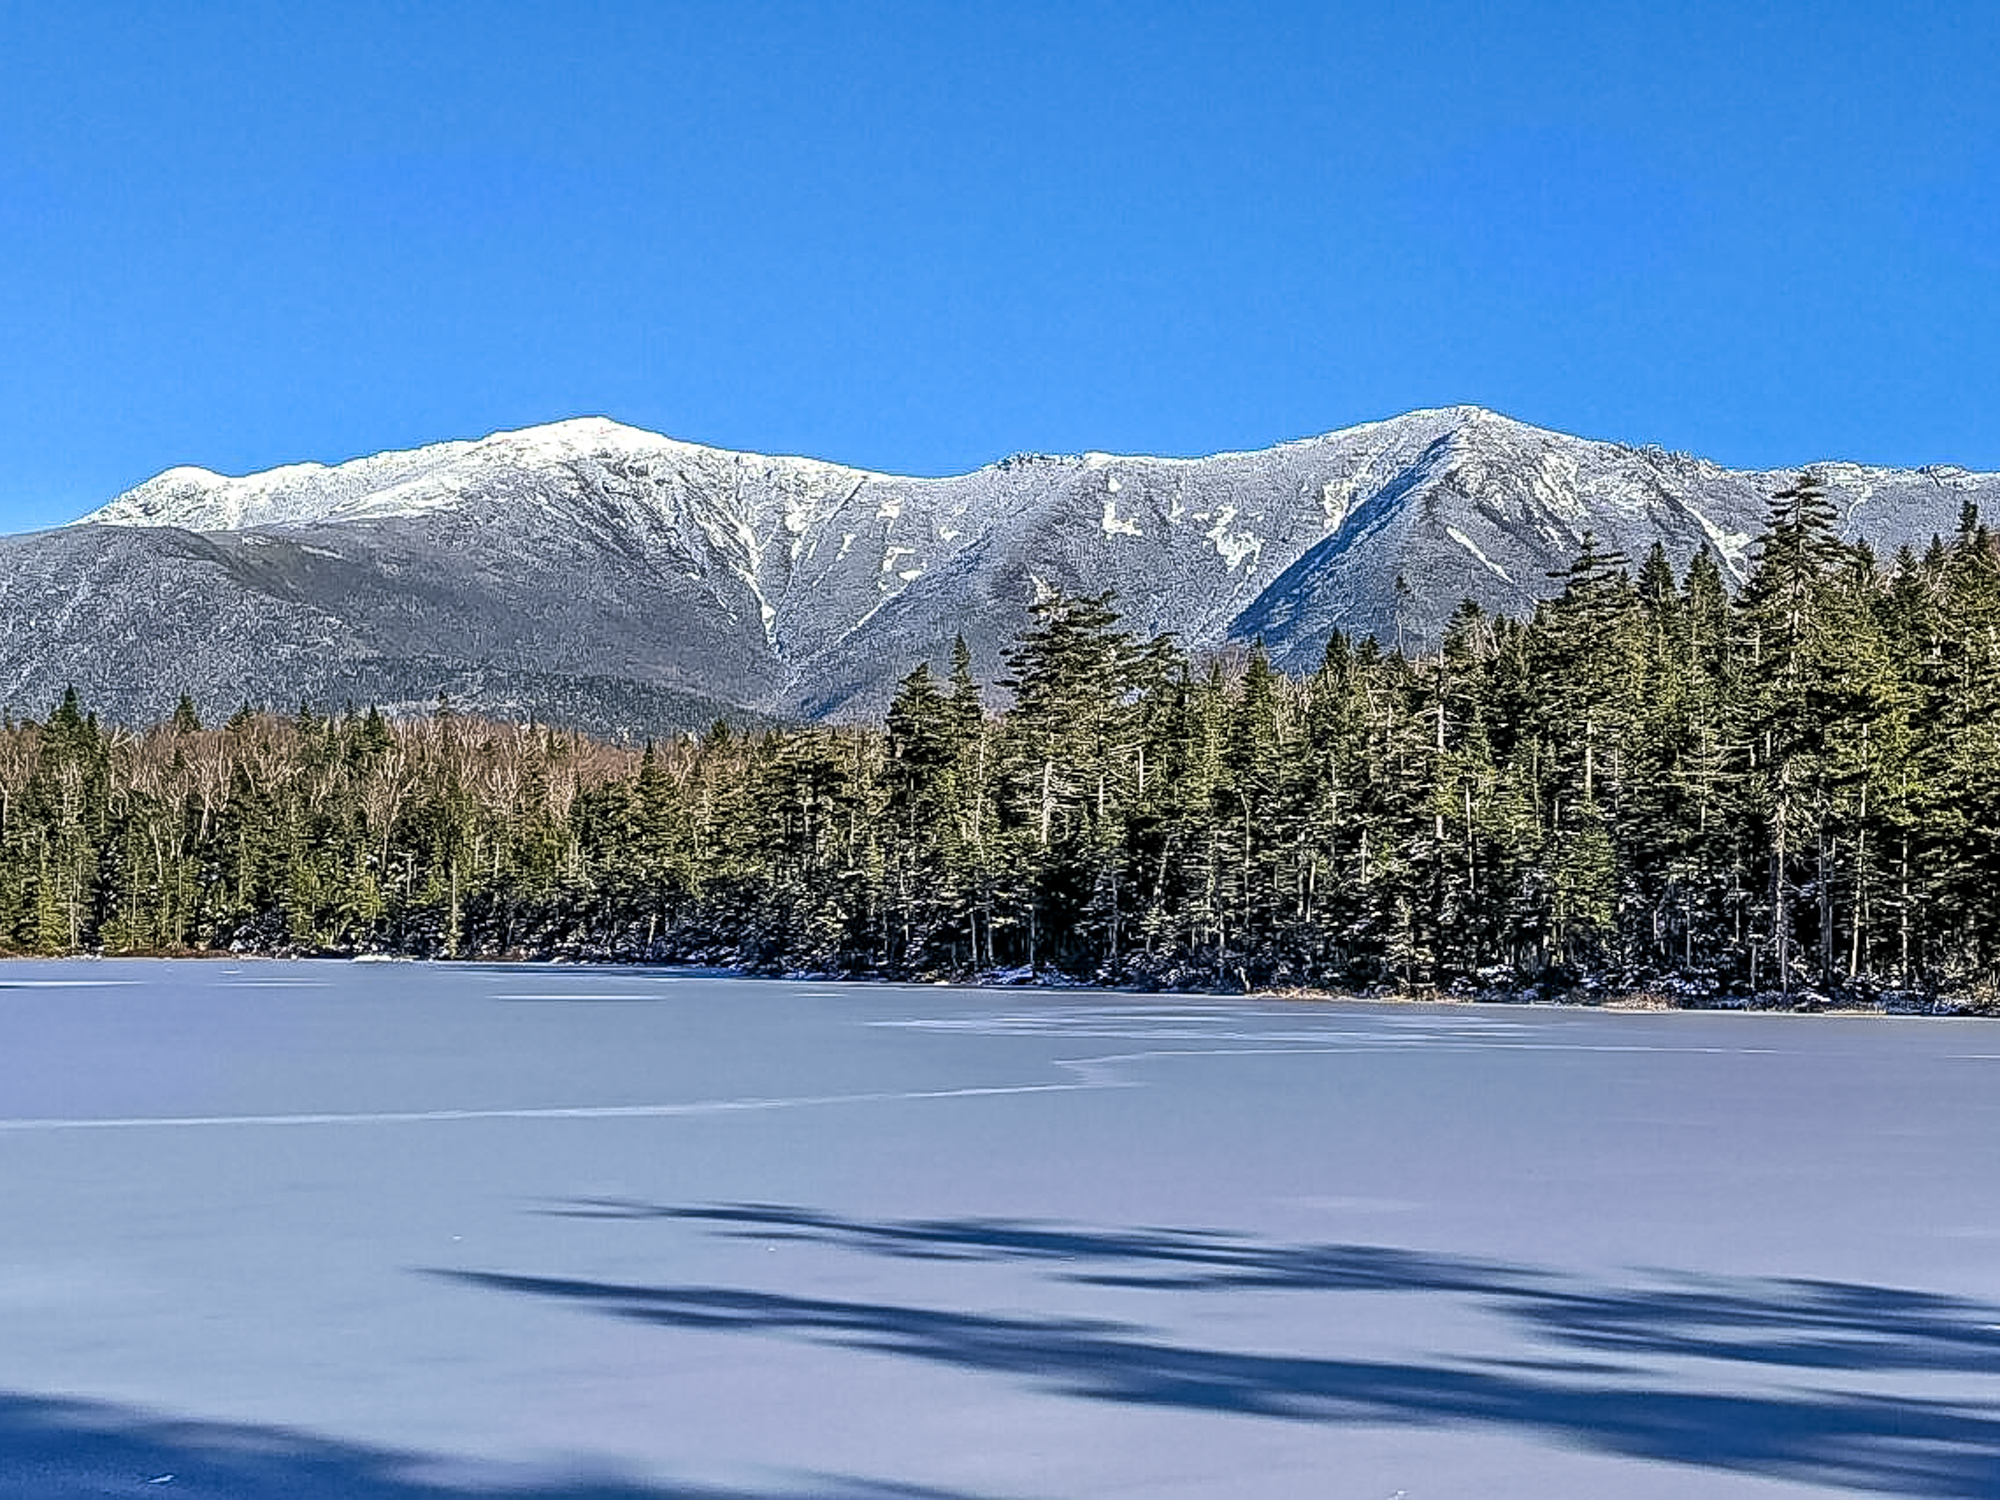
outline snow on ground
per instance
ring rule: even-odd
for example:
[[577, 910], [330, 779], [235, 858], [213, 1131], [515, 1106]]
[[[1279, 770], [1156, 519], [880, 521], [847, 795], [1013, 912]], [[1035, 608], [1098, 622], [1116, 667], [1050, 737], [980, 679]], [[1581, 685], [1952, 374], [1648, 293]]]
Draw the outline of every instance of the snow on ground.
[[2000, 1029], [1978, 1022], [1293, 1003], [777, 983], [632, 969], [82, 962], [0, 964], [0, 1491], [32, 1500], [95, 1494], [427, 1500], [478, 1492], [558, 1500], [1290, 1496], [1392, 1500], [2000, 1494]]

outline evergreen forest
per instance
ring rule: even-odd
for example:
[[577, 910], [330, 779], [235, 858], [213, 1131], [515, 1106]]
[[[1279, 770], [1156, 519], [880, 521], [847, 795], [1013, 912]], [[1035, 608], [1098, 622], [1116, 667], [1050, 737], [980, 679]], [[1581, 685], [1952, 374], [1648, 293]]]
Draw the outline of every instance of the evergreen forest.
[[1125, 629], [1110, 596], [1044, 598], [1001, 663], [1008, 707], [990, 712], [962, 641], [947, 675], [911, 670], [879, 725], [709, 731], [640, 749], [453, 712], [394, 722], [375, 710], [251, 712], [205, 728], [190, 706], [142, 733], [99, 723], [71, 693], [42, 721], [0, 725], [0, 947], [18, 953], [304, 952], [706, 961], [775, 972], [1081, 981], [1221, 991], [1273, 987], [1652, 998], [1663, 1003], [1992, 1007], [2000, 984], [2000, 547], [1969, 506], [1954, 535], [1885, 560], [1839, 539], [1827, 493], [1810, 472], [1774, 498], [1745, 583], [1732, 597], [1715, 557], [1700, 553], [1679, 577], [1661, 548], [1635, 563], [1586, 542], [1529, 619], [1491, 617], [1465, 604], [1437, 649], [1408, 653], [1335, 634], [1314, 671], [1281, 673], [1259, 648], [1208, 659]]

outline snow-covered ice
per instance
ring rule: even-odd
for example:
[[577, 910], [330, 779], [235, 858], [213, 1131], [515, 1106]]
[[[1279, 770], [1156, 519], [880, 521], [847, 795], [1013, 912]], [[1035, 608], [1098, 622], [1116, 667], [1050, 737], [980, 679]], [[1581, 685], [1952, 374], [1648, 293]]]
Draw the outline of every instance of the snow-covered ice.
[[0, 963], [0, 1493], [36, 1500], [99, 1494], [424, 1500], [478, 1493], [576, 1500], [1251, 1496], [1426, 1500], [2000, 1494], [2000, 1030], [1970, 1021], [1391, 1006], [753, 981], [664, 970], [304, 963]]

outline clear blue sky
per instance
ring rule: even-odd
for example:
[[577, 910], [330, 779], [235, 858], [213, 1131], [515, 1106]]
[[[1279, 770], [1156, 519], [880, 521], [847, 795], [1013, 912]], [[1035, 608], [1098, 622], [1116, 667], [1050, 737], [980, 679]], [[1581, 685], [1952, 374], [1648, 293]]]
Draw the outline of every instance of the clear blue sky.
[[1424, 406], [1477, 402], [1547, 426], [1768, 465], [1826, 457], [2000, 465], [2000, 6], [1898, 3], [1193, 5], [973, 4], [22, 4], [0, 0], [0, 527], [62, 521], [175, 462], [242, 472], [598, 412], [693, 440], [925, 473], [957, 472], [1016, 450], [1194, 452], [1261, 445]]

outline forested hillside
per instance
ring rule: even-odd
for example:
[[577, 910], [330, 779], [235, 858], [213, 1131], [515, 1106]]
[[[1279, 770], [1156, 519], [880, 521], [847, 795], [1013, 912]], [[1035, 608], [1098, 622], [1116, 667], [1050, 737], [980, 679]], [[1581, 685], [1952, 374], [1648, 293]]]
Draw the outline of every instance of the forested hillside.
[[880, 726], [714, 732], [636, 752], [545, 729], [464, 718], [242, 714], [204, 729], [190, 709], [138, 736], [100, 726], [71, 695], [44, 721], [0, 729], [0, 936], [21, 952], [307, 951], [705, 959], [772, 969], [916, 976], [1034, 971], [1116, 982], [1234, 989], [1270, 985], [1651, 993], [1691, 1002], [1732, 996], [1991, 1001], [2000, 972], [2000, 549], [1969, 506], [1954, 536], [1886, 561], [1838, 540], [1824, 491], [1810, 473], [1775, 498], [1748, 585], [1732, 600], [1707, 553], [1678, 579], [1659, 548], [1637, 565], [1587, 544], [1529, 620], [1460, 609], [1440, 650], [1415, 657], [1336, 635], [1310, 675], [1280, 674], [1262, 653], [1194, 661], [1169, 638], [1140, 641], [1121, 628], [1109, 596], [1046, 598], [1007, 654], [1009, 709], [986, 714], [966, 650], [946, 681], [918, 666]]

